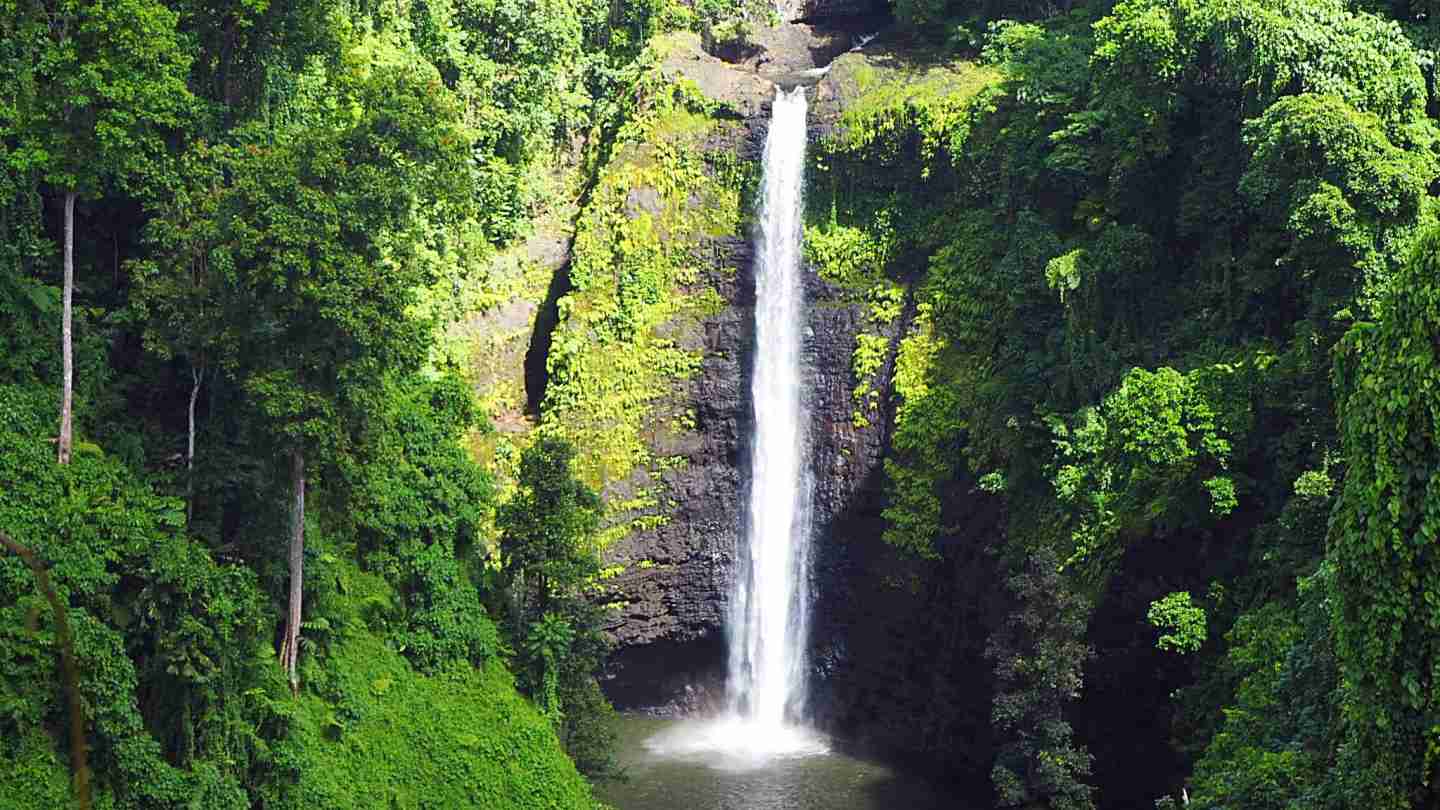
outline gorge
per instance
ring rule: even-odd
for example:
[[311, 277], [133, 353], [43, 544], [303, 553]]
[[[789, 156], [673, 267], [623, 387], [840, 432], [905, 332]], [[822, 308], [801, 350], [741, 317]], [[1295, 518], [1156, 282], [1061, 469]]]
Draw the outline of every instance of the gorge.
[[1407, 810], [1440, 806], [1440, 180], [1440, 17], [1432, 0], [313, 0], [0, 0], [0, 806], [22, 810], [316, 810], [764, 810], [794, 808]]

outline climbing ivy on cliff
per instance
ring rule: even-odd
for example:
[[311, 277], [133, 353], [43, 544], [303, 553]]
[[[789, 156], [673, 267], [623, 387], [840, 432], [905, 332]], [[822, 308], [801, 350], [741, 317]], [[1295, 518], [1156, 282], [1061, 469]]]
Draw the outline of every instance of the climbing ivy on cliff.
[[1439, 525], [1433, 472], [1437, 360], [1435, 336], [1440, 325], [1440, 302], [1434, 280], [1440, 256], [1440, 235], [1432, 231], [1421, 239], [1379, 309], [1377, 322], [1356, 325], [1346, 336], [1337, 370], [1342, 446], [1349, 466], [1331, 533], [1331, 557], [1336, 567], [1336, 645], [1350, 692], [1344, 715], [1355, 767], [1356, 800], [1378, 807], [1412, 807], [1433, 801], [1433, 783], [1440, 741], [1434, 680], [1436, 668], [1436, 590], [1440, 585], [1440, 562], [1434, 549]]
[[601, 544], [665, 520], [659, 478], [665, 464], [675, 462], [654, 453], [655, 436], [690, 432], [681, 392], [700, 367], [699, 334], [702, 318], [717, 313], [724, 303], [704, 282], [706, 239], [742, 231], [742, 194], [754, 185], [754, 170], [719, 150], [705, 150], [706, 139], [736, 138], [737, 126], [687, 81], [667, 83], [653, 64], [642, 67], [634, 85], [648, 106], [617, 132], [612, 160], [606, 165], [579, 220], [568, 275], [572, 290], [559, 300], [559, 322], [546, 363], [548, 372], [541, 432], [584, 448], [577, 459], [578, 474], [597, 490], [617, 484], [630, 494], [609, 504], [612, 518]]

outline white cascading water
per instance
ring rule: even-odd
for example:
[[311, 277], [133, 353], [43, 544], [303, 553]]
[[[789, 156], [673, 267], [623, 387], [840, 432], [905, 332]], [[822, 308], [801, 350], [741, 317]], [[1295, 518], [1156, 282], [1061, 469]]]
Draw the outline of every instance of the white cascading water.
[[751, 444], [752, 463], [747, 541], [739, 551], [729, 628], [728, 711], [711, 721], [685, 724], [649, 739], [647, 748], [662, 756], [693, 759], [715, 767], [745, 769], [763, 766], [773, 758], [821, 754], [829, 749], [823, 738], [805, 725], [809, 590], [809, 560], [811, 484], [806, 456], [800, 342], [805, 320], [801, 279], [802, 193], [807, 132], [807, 102], [803, 86], [791, 90], [777, 89], [764, 151], [756, 266], [756, 342], [752, 389], [754, 427]]
[[730, 622], [729, 691], [732, 712], [752, 724], [776, 729], [803, 719], [808, 610], [809, 483], [805, 452], [800, 341], [804, 320], [801, 278], [802, 190], [806, 143], [807, 103], [803, 86], [789, 91], [777, 90], [764, 150], [756, 261], [755, 358], [752, 385], [753, 423], [747, 545], [740, 554]]

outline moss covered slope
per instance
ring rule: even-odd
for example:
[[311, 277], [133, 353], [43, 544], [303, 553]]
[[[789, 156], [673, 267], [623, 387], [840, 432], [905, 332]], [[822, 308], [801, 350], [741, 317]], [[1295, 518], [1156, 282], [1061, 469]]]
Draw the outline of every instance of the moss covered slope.
[[320, 695], [306, 692], [297, 706], [287, 750], [300, 775], [299, 786], [288, 795], [286, 806], [335, 808], [393, 808], [397, 810], [589, 809], [595, 806], [586, 783], [563, 752], [552, 730], [531, 704], [516, 692], [511, 674], [494, 658], [481, 669], [431, 677], [417, 675], [403, 657], [370, 632], [355, 630], [336, 644], [325, 664], [331, 674]]

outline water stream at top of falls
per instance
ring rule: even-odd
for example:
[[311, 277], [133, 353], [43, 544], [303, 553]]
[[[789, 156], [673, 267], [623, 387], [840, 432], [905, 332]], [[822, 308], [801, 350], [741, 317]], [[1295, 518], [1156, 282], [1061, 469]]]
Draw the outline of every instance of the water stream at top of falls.
[[801, 281], [802, 193], [806, 143], [807, 104], [804, 87], [777, 91], [765, 145], [756, 257], [755, 358], [752, 385], [753, 423], [747, 547], [742, 549], [730, 616], [729, 694], [732, 713], [755, 725], [775, 729], [804, 719], [808, 607], [808, 554], [810, 527], [810, 490], [805, 438], [800, 350], [804, 297]]

